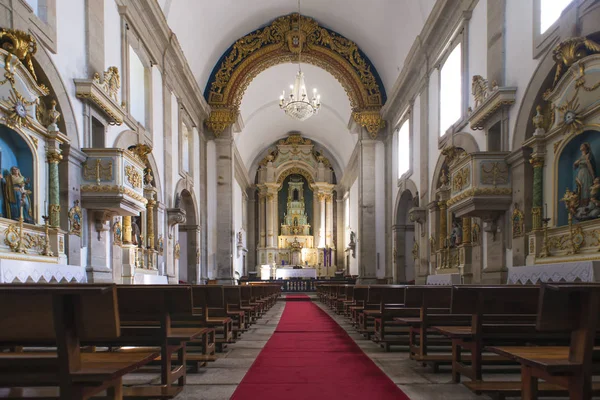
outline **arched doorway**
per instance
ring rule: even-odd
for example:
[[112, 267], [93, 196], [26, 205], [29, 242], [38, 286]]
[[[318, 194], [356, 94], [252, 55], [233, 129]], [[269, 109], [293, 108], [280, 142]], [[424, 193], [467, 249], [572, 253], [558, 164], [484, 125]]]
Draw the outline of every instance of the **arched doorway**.
[[409, 218], [409, 210], [412, 206], [413, 202], [413, 198], [412, 194], [409, 190], [405, 190], [401, 195], [397, 205], [395, 225], [393, 225], [393, 236], [394, 240], [393, 253], [393, 279], [394, 283], [401, 283], [415, 281], [415, 258], [413, 255], [413, 250], [415, 239], [415, 232], [414, 225]]
[[200, 232], [195, 204], [191, 193], [187, 189], [183, 189], [180, 194], [181, 198], [180, 208], [186, 212], [186, 221], [185, 225], [179, 225], [178, 232], [179, 254], [178, 272], [180, 282], [194, 284], [201, 283], [199, 248], [199, 238]]

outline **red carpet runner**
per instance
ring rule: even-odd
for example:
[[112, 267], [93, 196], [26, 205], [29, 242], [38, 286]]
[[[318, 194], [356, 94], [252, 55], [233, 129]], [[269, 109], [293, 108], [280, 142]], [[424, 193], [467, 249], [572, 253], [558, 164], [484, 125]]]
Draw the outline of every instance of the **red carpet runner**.
[[387, 377], [334, 320], [312, 302], [306, 301], [291, 301], [286, 303], [285, 309], [275, 332], [259, 355], [231, 398], [235, 400], [299, 400], [309, 399], [346, 400], [351, 399], [410, 400], [407, 396]]

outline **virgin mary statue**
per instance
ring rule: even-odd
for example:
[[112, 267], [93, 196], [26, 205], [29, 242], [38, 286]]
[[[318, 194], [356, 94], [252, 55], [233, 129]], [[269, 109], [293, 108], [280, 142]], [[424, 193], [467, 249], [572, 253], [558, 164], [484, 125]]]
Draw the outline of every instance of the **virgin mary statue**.
[[26, 223], [34, 223], [31, 207], [30, 197], [31, 191], [26, 189], [29, 179], [22, 176], [19, 167], [13, 166], [10, 170], [10, 174], [4, 178], [0, 173], [0, 179], [5, 183], [4, 194], [6, 203], [6, 217], [18, 221], [21, 214], [21, 205], [23, 208], [23, 218]]
[[596, 176], [596, 162], [589, 143], [585, 142], [580, 145], [581, 157], [575, 161], [574, 168], [576, 171], [575, 181], [577, 186], [579, 197], [579, 207], [585, 207], [589, 204], [591, 196], [590, 189]]

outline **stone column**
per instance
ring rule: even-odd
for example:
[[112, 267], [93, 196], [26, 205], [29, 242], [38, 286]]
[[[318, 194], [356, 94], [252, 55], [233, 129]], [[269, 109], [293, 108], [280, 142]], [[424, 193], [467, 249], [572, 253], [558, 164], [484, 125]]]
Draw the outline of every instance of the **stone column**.
[[437, 201], [433, 200], [427, 206], [429, 213], [430, 235], [427, 239], [430, 244], [426, 247], [429, 251], [428, 257], [430, 265], [426, 275], [421, 277], [418, 283], [423, 284], [426, 282], [426, 276], [434, 272], [437, 268], [437, 263], [436, 252], [440, 245], [438, 242], [439, 238], [439, 232], [436, 231], [439, 229], [439, 219], [440, 213]]
[[259, 194], [258, 215], [259, 235], [259, 248], [263, 248], [266, 247], [266, 230], [265, 226], [266, 222], [266, 197], [265, 193], [261, 191]]
[[[62, 146], [63, 151], [62, 154], [66, 162], [60, 163], [59, 166], [60, 174], [63, 178], [60, 188], [60, 196], [61, 204], [66, 205], [61, 211], [61, 224], [65, 229], [70, 230], [68, 215], [69, 209], [74, 206], [74, 201], [81, 201], [79, 188], [75, 189], [74, 185], [69, 185], [69, 182], [78, 182], [81, 176], [82, 163], [86, 160], [86, 155], [78, 149], [68, 144]], [[68, 261], [69, 265], [83, 265], [81, 250], [82, 246], [82, 236], [84, 227], [82, 227], [82, 231], [79, 235], [71, 233], [65, 236]], [[87, 210], [82, 210], [85, 221]], [[88, 237], [88, 242], [92, 239]]]
[[234, 146], [231, 128], [230, 126], [217, 138], [215, 138], [216, 157], [217, 193], [217, 228], [216, 241], [217, 247], [216, 258], [217, 282], [223, 284], [234, 284], [233, 271], [233, 258], [234, 252], [233, 237], [234, 233], [233, 220], [233, 193], [234, 171]]
[[543, 156], [532, 156], [530, 161], [533, 167], [533, 191], [532, 214], [532, 230], [542, 230], [542, 221], [543, 215], [542, 211], [543, 203], [543, 174], [544, 160]]
[[267, 239], [266, 244], [268, 248], [273, 247], [273, 241], [274, 233], [273, 229], [274, 221], [273, 223], [274, 216], [273, 212], [274, 204], [274, 197], [275, 197], [272, 193], [268, 193], [266, 199], [266, 215], [267, 235]]
[[248, 271], [257, 271], [256, 266], [258, 265], [257, 252], [256, 224], [257, 220], [256, 215], [257, 208], [256, 199], [256, 189], [252, 187], [247, 189], [248, 206], [247, 207], [247, 236], [246, 245], [248, 250], [247, 257], [247, 261]]
[[331, 248], [335, 247], [333, 243], [333, 196], [330, 192], [326, 198], [326, 246]]
[[318, 194], [319, 206], [320, 215], [319, 228], [319, 242], [318, 247], [323, 249], [326, 245], [326, 206], [325, 202], [326, 200], [326, 196], [323, 192]]
[[338, 190], [338, 197], [336, 200], [336, 210], [337, 226], [336, 232], [337, 236], [336, 251], [336, 260], [337, 270], [342, 270], [345, 262], [345, 248], [346, 244], [344, 242], [345, 233], [344, 210], [345, 203], [342, 196], [340, 199], [340, 193]]
[[365, 129], [361, 129], [359, 136], [358, 166], [359, 166], [358, 180], [359, 188], [358, 215], [357, 254], [359, 274], [358, 283], [375, 283], [377, 278], [377, 232], [375, 207], [376, 205], [376, 189], [374, 176], [377, 172], [376, 167], [376, 149], [377, 141], [372, 139]]

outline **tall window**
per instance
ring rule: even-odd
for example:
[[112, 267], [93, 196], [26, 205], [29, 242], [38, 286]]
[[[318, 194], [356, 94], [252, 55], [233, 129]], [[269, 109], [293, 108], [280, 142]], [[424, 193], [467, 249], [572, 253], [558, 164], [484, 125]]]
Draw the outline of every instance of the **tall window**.
[[441, 68], [440, 75], [440, 136], [443, 136], [449, 128], [461, 118], [462, 112], [462, 67], [461, 44], [458, 44], [452, 51]]
[[144, 65], [134, 49], [130, 45], [129, 50], [129, 70], [130, 88], [129, 92], [130, 112], [133, 117], [141, 124], [145, 126], [146, 124], [146, 73]]
[[563, 10], [570, 4], [572, 0], [540, 0], [540, 33], [542, 34], [559, 19]]
[[401, 177], [410, 170], [410, 158], [411, 148], [410, 137], [409, 120], [407, 119], [401, 126], [397, 133], [398, 141], [398, 176]]
[[181, 134], [182, 142], [181, 148], [182, 152], [182, 167], [183, 171], [188, 172], [190, 171], [189, 164], [189, 150], [190, 152], [189, 139], [190, 132], [185, 122], [182, 125], [182, 136]]

